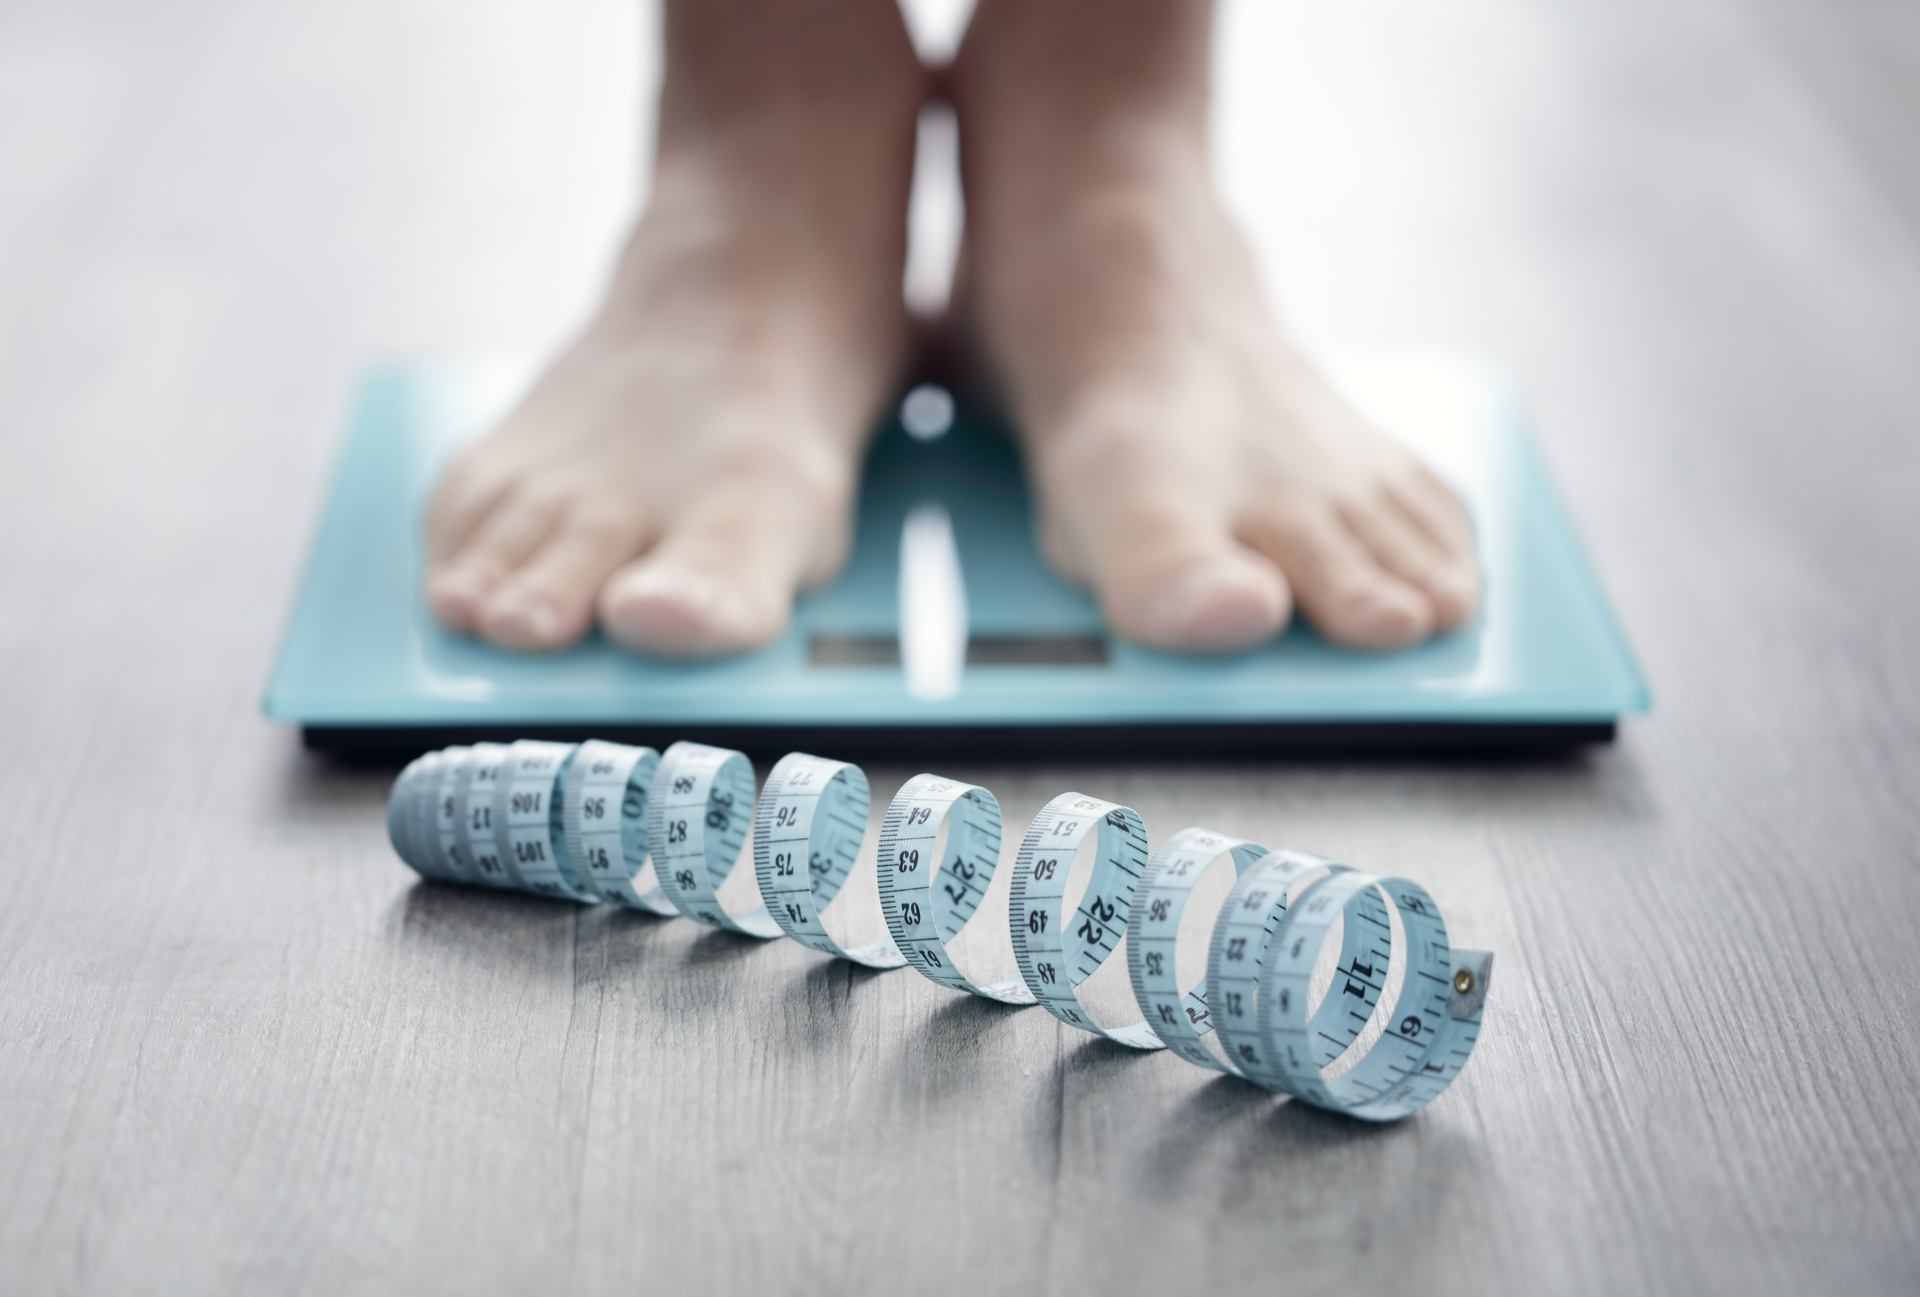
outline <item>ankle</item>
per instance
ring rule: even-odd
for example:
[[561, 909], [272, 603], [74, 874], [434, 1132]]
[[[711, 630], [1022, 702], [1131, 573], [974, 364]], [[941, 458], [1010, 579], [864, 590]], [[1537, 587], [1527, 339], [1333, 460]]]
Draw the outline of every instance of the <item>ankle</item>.
[[930, 76], [919, 62], [895, 0], [845, 0], [829, 7], [797, 0], [667, 0], [663, 13], [665, 64], [660, 93], [660, 153], [665, 156], [687, 138], [700, 150], [729, 139], [749, 148], [799, 132], [838, 138], [843, 131], [890, 137], [904, 130], [910, 137], [917, 112], [929, 93]]
[[1040, 5], [1017, 0], [980, 0], [946, 83], [963, 120], [962, 135], [966, 139], [968, 119], [1020, 122], [1027, 129], [1076, 137], [1089, 126], [1118, 119], [1155, 122], [1203, 141], [1207, 125], [1213, 6], [1200, 0], [1169, 4], [1162, 0], [1054, 0]]
[[1152, 244], [1156, 231], [1170, 225], [1190, 233], [1214, 218], [1207, 131], [1206, 5], [1113, 3], [1112, 13], [1083, 14], [1084, 0], [1034, 5], [983, 0], [949, 79], [960, 128], [963, 183], [969, 198], [969, 235], [984, 260], [1006, 261], [990, 249], [1000, 244], [1013, 260], [1020, 246], [1035, 256], [1040, 242], [1070, 246], [1090, 225], [1126, 245]]
[[844, 275], [849, 262], [897, 269], [905, 253], [906, 209], [919, 116], [931, 77], [919, 63], [893, 0], [851, 0], [825, 8], [795, 0], [669, 0], [665, 7], [667, 66], [663, 82], [648, 213], [627, 255], [664, 243], [691, 256], [708, 249], [776, 258], [800, 244]]

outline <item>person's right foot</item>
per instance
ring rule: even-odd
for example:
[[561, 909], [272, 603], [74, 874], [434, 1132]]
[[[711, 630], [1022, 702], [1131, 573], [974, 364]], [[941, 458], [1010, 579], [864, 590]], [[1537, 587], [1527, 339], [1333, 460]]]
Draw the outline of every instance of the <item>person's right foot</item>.
[[900, 294], [907, 194], [923, 76], [892, 0], [820, 8], [792, 0], [755, 6], [748, 15], [713, 0], [676, 0], [665, 7], [667, 62], [653, 198], [630, 240], [602, 309], [501, 426], [458, 456], [430, 500], [427, 599], [443, 623], [519, 649], [549, 649], [575, 642], [597, 618], [611, 638], [642, 651], [673, 655], [721, 653], [765, 644], [784, 628], [795, 590], [832, 574], [845, 553], [859, 450], [908, 363], [909, 329]]

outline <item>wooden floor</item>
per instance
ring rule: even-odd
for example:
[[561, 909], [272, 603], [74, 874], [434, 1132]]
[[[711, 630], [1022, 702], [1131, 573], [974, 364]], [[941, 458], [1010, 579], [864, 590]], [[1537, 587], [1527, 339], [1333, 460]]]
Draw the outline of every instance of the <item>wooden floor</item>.
[[1153, 825], [1203, 823], [1411, 874], [1435, 891], [1461, 940], [1499, 952], [1486, 1035], [1462, 1080], [1417, 1120], [1375, 1131], [1280, 1102], [1166, 1057], [1124, 1057], [1045, 1018], [964, 1001], [912, 976], [855, 977], [788, 942], [758, 947], [676, 924], [414, 885], [383, 841], [384, 776], [318, 765], [256, 707], [355, 371], [383, 353], [546, 345], [588, 301], [637, 182], [645, 21], [622, 0], [562, 5], [440, 0], [72, 2], [0, 10], [0, 1018], [0, 1292], [1071, 1292], [1892, 1291], [1920, 1288], [1920, 670], [1920, 7], [1897, 0], [1481, 0], [1242, 4], [1224, 33], [1222, 166], [1277, 290], [1308, 334], [1344, 345], [1443, 340], [1508, 357], [1531, 389], [1551, 459], [1652, 678], [1658, 711], [1590, 759], [1530, 766], [1423, 763], [965, 769], [1022, 817], [1067, 786], [1134, 803]]

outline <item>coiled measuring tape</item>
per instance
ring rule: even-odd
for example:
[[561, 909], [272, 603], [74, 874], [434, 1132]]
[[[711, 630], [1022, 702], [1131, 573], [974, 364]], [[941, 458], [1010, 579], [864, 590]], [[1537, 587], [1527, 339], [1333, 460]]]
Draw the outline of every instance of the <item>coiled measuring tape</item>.
[[653, 749], [593, 741], [581, 744], [565, 765], [561, 794], [561, 813], [566, 851], [585, 886], [597, 897], [649, 913], [669, 917], [679, 912], [660, 886], [643, 883], [650, 861], [648, 800], [660, 757]]
[[778, 762], [770, 773], [753, 818], [756, 875], [760, 891], [775, 922], [788, 936], [811, 948], [878, 970], [901, 966], [906, 961], [890, 931], [849, 949], [828, 934], [821, 917], [845, 885], [865, 837], [870, 807], [869, 784], [863, 771], [849, 764], [793, 752]]
[[[906, 782], [882, 816], [875, 867], [884, 931], [846, 941], [829, 933], [826, 918], [843, 892], [866, 837], [871, 789], [857, 765], [794, 752], [776, 764], [758, 798], [752, 765], [742, 753], [684, 741], [656, 751], [596, 740], [577, 745], [527, 740], [451, 748], [415, 759], [397, 778], [388, 807], [388, 835], [397, 854], [424, 879], [523, 890], [579, 903], [611, 902], [656, 915], [681, 915], [753, 938], [787, 936], [822, 953], [880, 970], [909, 966], [942, 986], [1014, 1006], [1039, 1004], [1063, 1022], [1138, 1051], [1166, 1049], [1189, 1061], [1360, 1119], [1388, 1122], [1416, 1112], [1448, 1086], [1470, 1057], [1482, 1020], [1493, 956], [1454, 948], [1430, 894], [1407, 879], [1374, 877], [1304, 851], [1276, 850], [1203, 828], [1184, 829], [1150, 852], [1145, 824], [1132, 808], [1073, 792], [1053, 799], [1023, 833], [1011, 866], [1008, 936], [1017, 977], [982, 984], [961, 970], [951, 946], [976, 914], [998, 867], [1003, 823], [999, 803], [987, 789], [925, 773]], [[1204, 975], [1183, 988], [1178, 957], [1183, 920], [1198, 879], [1224, 860], [1237, 875], [1208, 933]], [[1079, 996], [1084, 982], [1121, 948], [1141, 1019], [1121, 1026], [1101, 1025]], [[723, 904], [719, 894], [742, 855], [750, 826], [759, 903]], [[1087, 883], [1077, 899], [1067, 897], [1068, 871], [1084, 848], [1093, 853]], [[1315, 972], [1338, 931], [1331, 983], [1315, 997]]]

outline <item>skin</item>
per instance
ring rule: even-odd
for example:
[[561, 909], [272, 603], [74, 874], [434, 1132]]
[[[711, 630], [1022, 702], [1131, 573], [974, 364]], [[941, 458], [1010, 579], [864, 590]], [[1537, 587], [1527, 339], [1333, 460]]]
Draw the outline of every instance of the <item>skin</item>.
[[[899, 298], [915, 121], [932, 90], [891, 0], [813, 6], [801, 0], [667, 0], [659, 148], [651, 203], [633, 231], [602, 306], [498, 429], [460, 454], [429, 503], [427, 599], [445, 624], [521, 650], [563, 647], [597, 623], [616, 641], [652, 655], [705, 655], [758, 647], [781, 633], [796, 591], [831, 577], [845, 557], [860, 450], [916, 361], [915, 331]], [[1297, 610], [1332, 640], [1373, 649], [1406, 645], [1469, 619], [1480, 597], [1471, 525], [1457, 497], [1413, 456], [1350, 409], [1278, 326], [1258, 291], [1251, 261], [1208, 179], [1206, 100], [1210, 6], [1136, 0], [983, 0], [943, 88], [959, 118], [969, 229], [943, 349], [964, 354], [1018, 426], [1042, 512], [1042, 546], [1061, 573], [1092, 588], [1116, 632], [1150, 646], [1206, 651], [1239, 649], [1275, 635]]]

